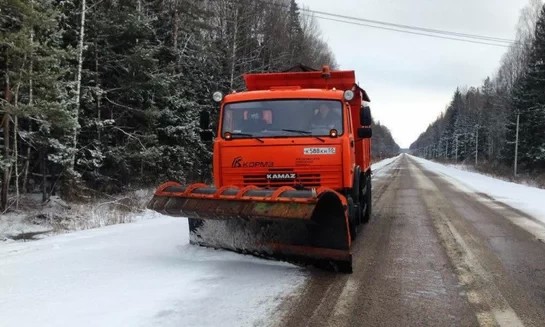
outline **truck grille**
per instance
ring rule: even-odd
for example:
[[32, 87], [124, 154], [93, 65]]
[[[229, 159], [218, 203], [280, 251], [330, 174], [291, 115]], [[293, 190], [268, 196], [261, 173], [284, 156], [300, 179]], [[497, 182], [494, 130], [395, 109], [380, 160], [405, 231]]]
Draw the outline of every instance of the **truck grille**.
[[[274, 188], [282, 186], [291, 186], [314, 187], [318, 187], [322, 185], [321, 182], [322, 182], [320, 173], [298, 173], [293, 170], [279, 169], [270, 169], [269, 172], [250, 174], [243, 175], [243, 182], [244, 186], [253, 185], [260, 187], [267, 188]], [[291, 174], [296, 172], [296, 178], [287, 180], [270, 180], [267, 178], [267, 174]]]

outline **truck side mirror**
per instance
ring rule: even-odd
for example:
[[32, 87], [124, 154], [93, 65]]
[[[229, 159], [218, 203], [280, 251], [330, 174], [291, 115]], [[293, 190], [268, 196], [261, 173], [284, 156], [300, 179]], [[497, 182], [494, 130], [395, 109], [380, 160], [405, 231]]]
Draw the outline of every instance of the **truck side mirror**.
[[360, 125], [365, 126], [369, 126], [372, 124], [372, 120], [371, 111], [369, 106], [362, 106], [360, 110]]
[[214, 138], [214, 133], [210, 130], [200, 131], [200, 137], [203, 142], [212, 142]]
[[208, 130], [210, 127], [210, 115], [208, 111], [201, 111], [199, 115], [199, 127], [204, 130]]
[[369, 127], [360, 127], [362, 128], [358, 128], [358, 134], [359, 138], [367, 139], [372, 137], [372, 129]]
[[203, 142], [212, 142], [214, 138], [214, 134], [212, 130], [210, 130], [210, 115], [208, 111], [202, 111], [200, 112], [199, 117], [199, 127], [201, 128], [200, 137]]

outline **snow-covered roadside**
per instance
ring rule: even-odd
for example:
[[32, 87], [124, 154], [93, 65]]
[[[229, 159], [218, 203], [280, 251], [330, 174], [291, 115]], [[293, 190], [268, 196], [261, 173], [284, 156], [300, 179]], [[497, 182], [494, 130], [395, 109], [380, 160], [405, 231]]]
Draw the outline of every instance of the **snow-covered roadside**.
[[478, 193], [483, 193], [498, 201], [520, 210], [545, 223], [545, 190], [528, 186], [505, 181], [487, 176], [477, 173], [458, 169], [451, 166], [447, 166], [420, 158], [412, 156], [410, 157], [416, 161], [427, 169], [440, 173], [451, 181], [471, 190]]
[[52, 196], [46, 204], [41, 205], [41, 194], [29, 194], [22, 197], [20, 205], [20, 209], [0, 215], [0, 246], [4, 243], [16, 240], [34, 240], [61, 233], [105, 226], [115, 224], [131, 222], [135, 220], [141, 219], [143, 209], [151, 196], [152, 190], [139, 190], [120, 195], [115, 198], [108, 198], [89, 203], [68, 203], [56, 196]]
[[21, 212], [3, 214], [0, 218], [0, 246], [3, 241], [10, 241], [20, 239], [36, 238], [52, 232], [55, 229], [50, 224], [32, 223], [32, 222], [27, 213]]
[[291, 265], [232, 253], [188, 245], [187, 220], [162, 217], [148, 211], [149, 217], [141, 217], [142, 221], [55, 236], [32, 242], [14, 242], [0, 247], [0, 326], [240, 326], [267, 325], [279, 302], [305, 281], [305, 270]]

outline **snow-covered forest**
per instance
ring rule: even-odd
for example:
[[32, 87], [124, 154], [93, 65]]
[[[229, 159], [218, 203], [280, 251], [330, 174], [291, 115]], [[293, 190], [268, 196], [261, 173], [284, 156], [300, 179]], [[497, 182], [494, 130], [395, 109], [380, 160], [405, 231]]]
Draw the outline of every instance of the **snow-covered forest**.
[[[494, 77], [485, 79], [482, 86], [456, 90], [448, 108], [411, 146], [412, 152], [422, 157], [474, 164], [505, 174], [515, 174], [515, 155], [517, 151], [517, 172], [536, 176], [545, 174], [545, 10], [541, 0], [532, 0], [522, 12], [519, 22], [516, 40], [504, 56], [500, 67]], [[518, 123], [518, 141], [517, 138], [517, 121]]]
[[372, 145], [372, 156], [374, 160], [378, 160], [395, 156], [400, 153], [400, 149], [399, 145], [395, 141], [391, 133], [387, 126], [383, 125], [378, 121], [373, 123], [372, 128], [373, 132]]
[[1, 136], [0, 172], [2, 176], [1, 208], [16, 207], [19, 196], [27, 192], [42, 192], [44, 201], [57, 192], [66, 199], [81, 199], [103, 193], [114, 193], [137, 187], [154, 185], [167, 179], [182, 181], [209, 179], [210, 149], [199, 140], [198, 115], [201, 110], [216, 110], [210, 96], [213, 91], [220, 90], [225, 92], [243, 88], [242, 73], [247, 72], [283, 70], [299, 63], [316, 67], [326, 64], [336, 67], [334, 55], [321, 37], [315, 20], [300, 11], [295, 1], [285, 0], [252, 1], [214, 0], [205, 1], [175, 0], [0, 0], [0, 64], [2, 87], [0, 92]]

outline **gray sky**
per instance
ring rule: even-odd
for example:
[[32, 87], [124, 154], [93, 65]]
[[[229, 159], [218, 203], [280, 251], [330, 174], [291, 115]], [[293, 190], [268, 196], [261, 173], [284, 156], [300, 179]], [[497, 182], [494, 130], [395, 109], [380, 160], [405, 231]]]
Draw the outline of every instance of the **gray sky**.
[[[354, 69], [361, 85], [366, 89], [372, 101], [371, 106], [375, 118], [390, 128], [397, 143], [402, 147], [408, 147], [446, 107], [451, 99], [456, 87], [479, 86], [485, 78], [496, 73], [506, 48], [439, 39], [346, 24], [318, 19], [323, 36], [334, 52], [341, 69]], [[309, 9], [394, 23], [503, 38], [513, 39], [521, 9], [527, 4], [528, 0], [304, 0], [298, 0], [298, 4]]]

